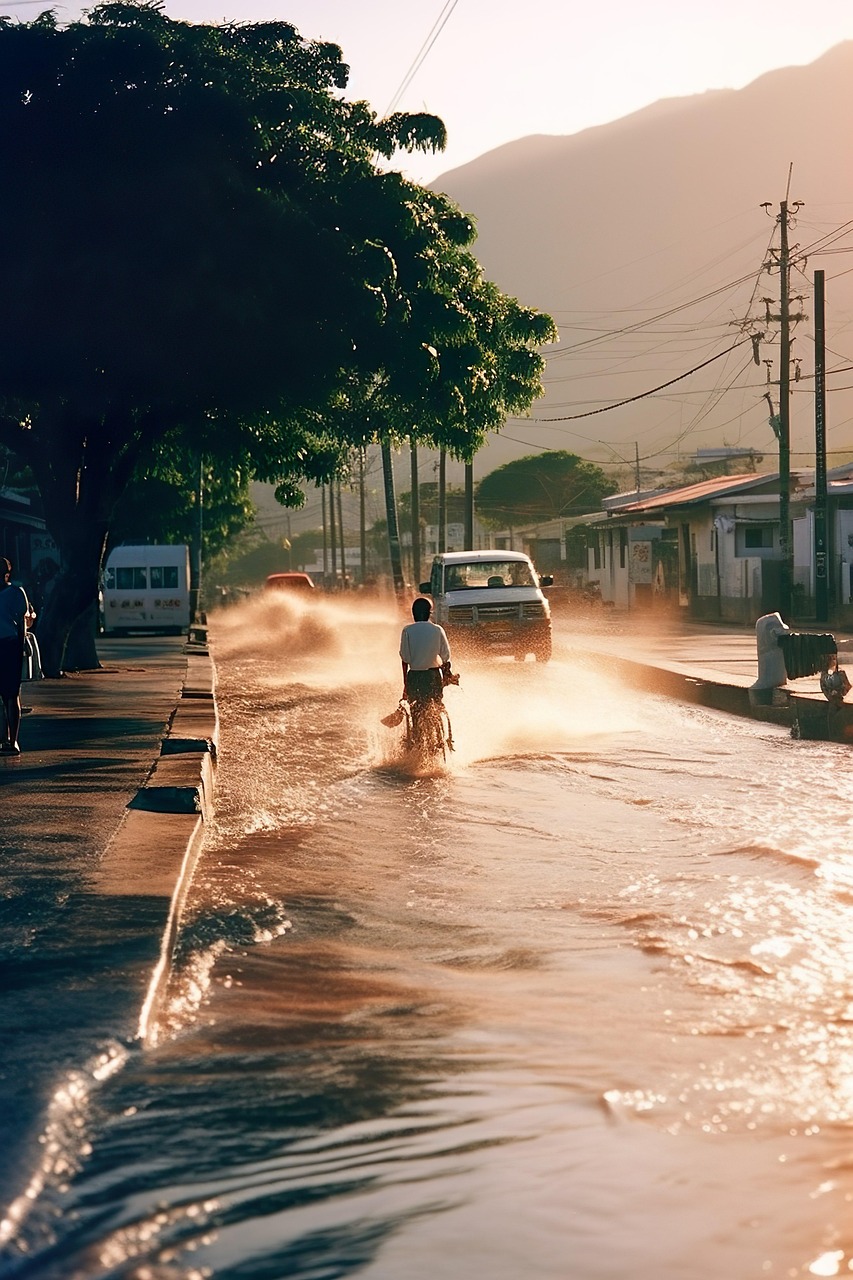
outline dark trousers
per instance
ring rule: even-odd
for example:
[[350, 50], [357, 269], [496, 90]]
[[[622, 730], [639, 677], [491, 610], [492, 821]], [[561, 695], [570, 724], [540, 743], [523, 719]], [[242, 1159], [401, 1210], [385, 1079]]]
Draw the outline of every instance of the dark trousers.
[[412, 704], [430, 701], [441, 701], [443, 687], [440, 667], [427, 670], [409, 670], [406, 675], [406, 690], [408, 699]]
[[21, 683], [23, 652], [23, 637], [14, 636], [9, 638], [0, 638], [0, 699], [18, 698]]

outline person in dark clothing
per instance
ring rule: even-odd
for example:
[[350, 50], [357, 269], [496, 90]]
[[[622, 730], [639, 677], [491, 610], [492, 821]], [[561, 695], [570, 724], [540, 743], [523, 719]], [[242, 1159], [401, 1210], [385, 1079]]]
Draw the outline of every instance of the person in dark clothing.
[[3, 736], [0, 740], [0, 754], [21, 755], [18, 737], [21, 715], [20, 690], [26, 626], [33, 615], [25, 591], [11, 582], [12, 563], [4, 557], [0, 557], [0, 657], [0, 699], [3, 711]]

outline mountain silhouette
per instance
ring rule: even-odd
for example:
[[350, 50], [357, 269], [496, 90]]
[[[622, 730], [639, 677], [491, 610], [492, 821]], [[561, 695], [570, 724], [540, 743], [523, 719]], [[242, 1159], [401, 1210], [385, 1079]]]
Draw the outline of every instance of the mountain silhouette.
[[[430, 185], [449, 194], [478, 224], [475, 252], [488, 278], [524, 303], [552, 314], [560, 329], [560, 344], [548, 351], [547, 394], [534, 405], [529, 420], [513, 420], [477, 459], [477, 473], [538, 448], [566, 448], [597, 461], [621, 460], [632, 470], [638, 455], [645, 475], [664, 470], [699, 449], [723, 445], [753, 449], [765, 456], [764, 470], [776, 468], [777, 449], [766, 394], [778, 405], [779, 272], [761, 272], [771, 244], [778, 247], [780, 202], [787, 199], [793, 214], [788, 238], [796, 260], [791, 276], [792, 314], [806, 317], [795, 325], [791, 407], [792, 465], [814, 464], [814, 324], [812, 294], [815, 268], [825, 270], [829, 464], [842, 458], [853, 444], [853, 79], [853, 41], [847, 41], [809, 65], [771, 71], [741, 90], [721, 90], [658, 102], [619, 120], [568, 136], [533, 136], [511, 142], [443, 175]], [[750, 332], [765, 332], [754, 365]], [[644, 393], [674, 378], [680, 380], [650, 397]], [[742, 344], [721, 359], [712, 358], [737, 343]], [[638, 396], [620, 409], [605, 407]]]

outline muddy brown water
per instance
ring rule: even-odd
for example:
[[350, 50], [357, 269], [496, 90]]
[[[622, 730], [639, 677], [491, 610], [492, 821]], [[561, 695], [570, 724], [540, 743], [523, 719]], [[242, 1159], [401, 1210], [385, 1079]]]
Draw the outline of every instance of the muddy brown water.
[[445, 768], [414, 769], [381, 721], [399, 696], [398, 616], [385, 605], [258, 599], [217, 615], [212, 629], [222, 733], [216, 811], [183, 920], [179, 955], [155, 1044], [82, 1062], [48, 1134], [56, 1157], [2, 1245], [0, 1274], [79, 1280], [281, 1280], [355, 1276], [378, 1280], [624, 1280], [708, 1280], [849, 1275], [853, 1265], [853, 861], [849, 747], [792, 740], [783, 730], [640, 694], [561, 654], [571, 637], [565, 626], [550, 664], [462, 663], [462, 686], [446, 693], [458, 750]]

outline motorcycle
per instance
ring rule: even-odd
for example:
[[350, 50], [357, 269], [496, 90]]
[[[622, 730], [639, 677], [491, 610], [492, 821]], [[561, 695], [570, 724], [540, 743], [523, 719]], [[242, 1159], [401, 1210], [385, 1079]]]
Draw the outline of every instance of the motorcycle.
[[[451, 721], [443, 700], [439, 698], [408, 699], [401, 697], [397, 710], [380, 721], [385, 727], [393, 728], [404, 724], [403, 742], [406, 752], [418, 756], [425, 763], [429, 764], [439, 759], [446, 760], [448, 752], [455, 751]], [[442, 687], [452, 684], [459, 685], [459, 674], [442, 671]]]

